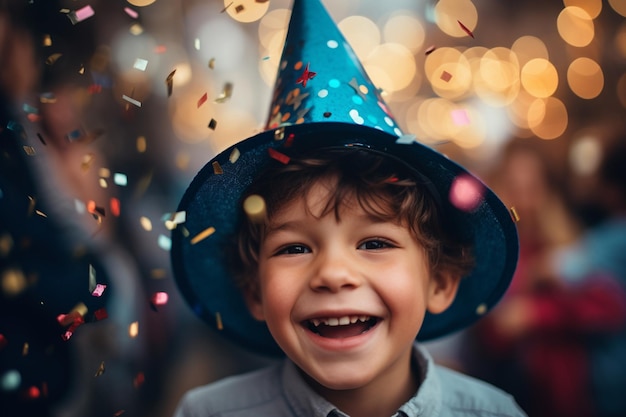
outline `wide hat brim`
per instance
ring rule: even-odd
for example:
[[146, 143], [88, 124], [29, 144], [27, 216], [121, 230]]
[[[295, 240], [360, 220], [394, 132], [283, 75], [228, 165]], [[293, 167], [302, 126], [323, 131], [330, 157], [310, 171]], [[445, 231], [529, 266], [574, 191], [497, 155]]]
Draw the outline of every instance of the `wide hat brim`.
[[[281, 127], [276, 130], [269, 130], [241, 142], [222, 152], [206, 164], [194, 179], [181, 200], [178, 211], [186, 213], [186, 221], [173, 230], [171, 256], [176, 281], [184, 297], [196, 314], [228, 338], [253, 352], [270, 355], [282, 355], [265, 324], [254, 319], [249, 312], [243, 297], [230, 274], [225, 250], [232, 246], [232, 238], [236, 231], [241, 211], [241, 196], [257, 174], [271, 159], [269, 148], [287, 155], [291, 149], [312, 149], [344, 147], [354, 147], [384, 154], [406, 164], [430, 180], [441, 200], [445, 222], [452, 222], [460, 238], [472, 242], [475, 264], [470, 274], [462, 279], [455, 301], [445, 312], [436, 315], [428, 314], [416, 339], [425, 341], [449, 334], [469, 326], [493, 307], [508, 288], [516, 266], [518, 255], [517, 231], [509, 211], [495, 194], [458, 164], [431, 148], [414, 141], [407, 141], [379, 129], [347, 123], [321, 122]], [[450, 202], [449, 196], [455, 180], [461, 177], [469, 178], [481, 185], [482, 193], [476, 207], [460, 209]]]

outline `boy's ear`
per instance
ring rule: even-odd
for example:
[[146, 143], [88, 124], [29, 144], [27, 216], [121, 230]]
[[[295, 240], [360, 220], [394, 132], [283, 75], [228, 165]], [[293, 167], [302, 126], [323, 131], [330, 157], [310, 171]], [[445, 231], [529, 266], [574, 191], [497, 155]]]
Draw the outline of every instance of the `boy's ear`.
[[256, 320], [263, 321], [265, 320], [264, 315], [263, 303], [257, 286], [249, 285], [243, 290], [243, 294], [247, 307], [251, 314]]
[[442, 271], [430, 280], [427, 307], [428, 311], [433, 314], [438, 314], [443, 312], [451, 305], [455, 298], [460, 282], [461, 277], [457, 274], [455, 274], [450, 271]]

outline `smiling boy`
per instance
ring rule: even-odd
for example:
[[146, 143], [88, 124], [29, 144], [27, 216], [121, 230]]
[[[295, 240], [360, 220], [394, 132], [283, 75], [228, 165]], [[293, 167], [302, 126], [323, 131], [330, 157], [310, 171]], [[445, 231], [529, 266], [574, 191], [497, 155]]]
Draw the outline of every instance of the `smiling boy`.
[[[510, 396], [487, 384], [436, 365], [417, 341], [437, 338], [468, 326], [492, 308], [508, 287], [517, 259], [517, 235], [510, 215], [495, 195], [464, 169], [437, 152], [403, 135], [351, 50], [318, 0], [295, 1], [267, 130], [224, 151], [207, 164], [193, 180], [178, 209], [186, 212], [186, 224], [173, 233], [172, 259], [179, 287], [194, 311], [228, 337], [255, 352], [287, 357], [268, 369], [228, 378], [188, 392], [177, 409], [178, 417], [242, 416], [524, 416]], [[304, 62], [321, 66], [305, 87], [299, 83]], [[451, 198], [459, 184], [470, 184], [470, 202]], [[261, 202], [262, 209], [252, 214], [242, 209], [251, 198]]]

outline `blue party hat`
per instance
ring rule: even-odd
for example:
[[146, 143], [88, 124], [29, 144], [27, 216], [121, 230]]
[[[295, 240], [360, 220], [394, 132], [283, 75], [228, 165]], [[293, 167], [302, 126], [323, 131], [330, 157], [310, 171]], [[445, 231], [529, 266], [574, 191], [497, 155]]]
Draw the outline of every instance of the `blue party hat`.
[[[241, 209], [241, 197], [257, 175], [274, 159], [288, 164], [290, 153], [349, 147], [383, 154], [408, 166], [429, 185], [440, 204], [446, 222], [455, 225], [458, 238], [472, 242], [475, 264], [473, 269], [461, 282], [455, 300], [445, 312], [435, 315], [427, 314], [417, 339], [427, 340], [452, 333], [470, 325], [493, 307], [508, 288], [516, 266], [518, 254], [517, 231], [508, 210], [494, 193], [462, 167], [438, 152], [409, 136], [404, 136], [352, 50], [319, 0], [295, 0], [265, 131], [231, 146], [209, 161], [195, 177], [182, 198], [177, 211], [186, 213], [186, 222], [173, 230], [171, 255], [176, 281], [184, 297], [195, 313], [226, 337], [255, 352], [276, 355], [282, 354], [264, 323], [256, 321], [249, 312], [243, 297], [231, 276], [223, 251], [230, 244], [238, 226]], [[481, 192], [471, 199], [471, 207], [454, 201], [467, 183], [480, 186]]]

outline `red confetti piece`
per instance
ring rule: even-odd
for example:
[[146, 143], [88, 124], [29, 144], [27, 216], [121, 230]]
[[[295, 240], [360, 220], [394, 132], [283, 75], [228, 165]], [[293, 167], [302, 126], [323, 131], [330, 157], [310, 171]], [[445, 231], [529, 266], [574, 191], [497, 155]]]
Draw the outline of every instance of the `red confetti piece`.
[[268, 148], [269, 156], [274, 159], [284, 164], [288, 164], [290, 160], [290, 157], [272, 148]]
[[291, 133], [292, 134], [289, 134], [284, 144], [285, 147], [289, 147], [292, 146], [293, 142], [295, 138], [295, 134]]
[[314, 78], [317, 74], [316, 72], [309, 71], [309, 63], [307, 63], [303, 73], [296, 81], [297, 85], [301, 83], [305, 88], [308, 81]]
[[469, 36], [473, 38], [474, 38], [474, 35], [470, 29], [464, 25], [461, 21], [457, 20], [458, 23], [462, 30]]
[[8, 345], [8, 342], [6, 338], [3, 334], [0, 334], [0, 349], [2, 349]]
[[208, 97], [207, 93], [205, 92], [202, 97], [198, 100], [197, 107], [198, 108], [200, 107], [207, 101]]
[[164, 45], [157, 45], [154, 50], [155, 53], [158, 54], [162, 54], [166, 52], [167, 51], [167, 47]]
[[143, 372], [139, 372], [135, 377], [133, 383], [133, 384], [135, 388], [139, 388], [145, 381], [145, 376]]
[[94, 94], [101, 93], [102, 91], [102, 86], [98, 84], [91, 84], [87, 89], [88, 93], [93, 95]]
[[443, 81], [448, 82], [451, 80], [452, 76], [453, 75], [444, 70], [441, 75], [440, 77]]
[[28, 388], [27, 393], [27, 397], [30, 399], [36, 399], [40, 397], [41, 393], [38, 387], [34, 386], [32, 386]]
[[99, 309], [94, 312], [94, 316], [98, 322], [99, 321], [108, 318], [108, 314], [105, 308], [100, 308], [102, 309]]
[[121, 212], [121, 205], [120, 200], [114, 197], [113, 196], [110, 200], [110, 208], [111, 212], [115, 217], [119, 217]]

